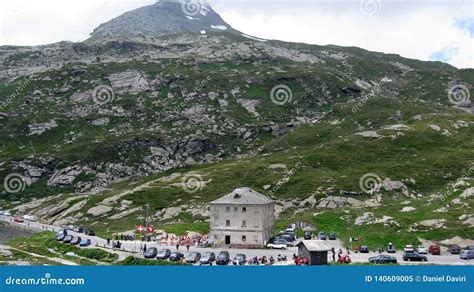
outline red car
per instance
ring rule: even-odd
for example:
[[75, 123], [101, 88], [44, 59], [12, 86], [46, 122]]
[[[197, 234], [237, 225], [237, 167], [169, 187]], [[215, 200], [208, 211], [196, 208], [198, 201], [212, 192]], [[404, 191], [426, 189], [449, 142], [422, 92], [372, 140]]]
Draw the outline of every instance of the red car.
[[441, 253], [441, 251], [440, 246], [436, 245], [431, 245], [428, 250], [429, 253], [433, 255], [440, 255]]
[[15, 222], [20, 223], [24, 223], [24, 218], [22, 216], [18, 216], [16, 217], [15, 218]]

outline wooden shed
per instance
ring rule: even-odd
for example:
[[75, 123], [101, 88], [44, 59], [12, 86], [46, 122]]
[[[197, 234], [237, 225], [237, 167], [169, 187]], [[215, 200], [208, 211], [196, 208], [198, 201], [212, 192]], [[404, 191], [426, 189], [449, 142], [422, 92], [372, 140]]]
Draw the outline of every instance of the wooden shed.
[[297, 244], [298, 250], [298, 257], [304, 257], [309, 259], [309, 265], [327, 265], [328, 261], [328, 253], [331, 249], [324, 240], [303, 240]]

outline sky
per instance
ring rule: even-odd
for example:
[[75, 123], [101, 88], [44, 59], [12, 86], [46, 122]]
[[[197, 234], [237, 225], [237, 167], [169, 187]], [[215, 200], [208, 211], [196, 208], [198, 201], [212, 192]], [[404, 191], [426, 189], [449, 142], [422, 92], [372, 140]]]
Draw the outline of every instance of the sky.
[[[474, 68], [474, 0], [208, 0], [207, 2], [234, 28], [248, 34], [262, 38], [322, 45], [331, 44], [345, 46], [355, 46], [374, 51], [398, 54], [405, 57], [423, 60], [434, 60], [446, 62], [458, 68]], [[0, 45], [41, 45], [65, 40], [72, 41], [81, 41], [87, 38], [95, 27], [127, 11], [157, 2], [154, 0], [0, 0]]]

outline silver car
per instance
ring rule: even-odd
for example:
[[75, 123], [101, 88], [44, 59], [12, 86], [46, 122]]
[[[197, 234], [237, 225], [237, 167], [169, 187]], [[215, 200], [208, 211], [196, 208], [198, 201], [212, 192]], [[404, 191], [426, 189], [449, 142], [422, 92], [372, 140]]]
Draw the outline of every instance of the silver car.
[[460, 254], [460, 258], [463, 259], [469, 260], [470, 259], [474, 259], [474, 249], [464, 249], [462, 250], [461, 250]]

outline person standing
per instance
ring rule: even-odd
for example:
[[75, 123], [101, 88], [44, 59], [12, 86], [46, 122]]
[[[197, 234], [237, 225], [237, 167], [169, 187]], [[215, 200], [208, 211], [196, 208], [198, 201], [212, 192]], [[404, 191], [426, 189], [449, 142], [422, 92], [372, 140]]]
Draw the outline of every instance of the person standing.
[[146, 244], [144, 244], [143, 251], [143, 253], [146, 253], [147, 248]]

